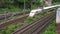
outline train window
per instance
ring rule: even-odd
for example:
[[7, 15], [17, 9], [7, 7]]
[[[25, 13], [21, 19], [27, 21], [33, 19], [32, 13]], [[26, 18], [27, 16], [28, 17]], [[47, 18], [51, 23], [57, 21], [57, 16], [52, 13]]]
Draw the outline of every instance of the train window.
[[35, 12], [38, 13], [38, 11]]
[[33, 13], [35, 12], [30, 12]]

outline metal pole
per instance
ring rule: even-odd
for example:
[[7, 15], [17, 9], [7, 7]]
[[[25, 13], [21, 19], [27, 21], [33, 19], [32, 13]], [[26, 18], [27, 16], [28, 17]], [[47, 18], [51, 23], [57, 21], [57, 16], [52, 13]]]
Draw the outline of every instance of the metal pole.
[[36, 4], [36, 0], [35, 1], [35, 6]]
[[5, 12], [5, 22], [6, 20], [6, 10]]
[[32, 10], [32, 1], [30, 1], [31, 5], [30, 10]]
[[[25, 0], [24, 1], [24, 7], [23, 11], [25, 11], [25, 5]], [[24, 13], [23, 15], [25, 15], [25, 12]], [[24, 22], [23, 20], [24, 24], [26, 23]]]
[[[34, 4], [35, 6], [37, 2], [37, 0], [34, 0]], [[38, 6], [36, 6], [36, 7], [37, 7]]]
[[4, 9], [5, 13], [4, 11], [5, 16], [4, 23], [7, 19], [7, 16], [6, 18], [7, 14], [7, 10], [6, 12], [7, 9]]
[[[25, 4], [25, 0], [24, 1], [24, 12], [26, 7]], [[25, 16], [25, 13], [24, 14]]]
[[44, 3], [43, 5], [43, 0], [40, 0], [41, 5], [40, 9], [41, 8], [43, 12], [42, 13], [44, 12], [43, 7]]
[[31, 2], [31, 11], [32, 9], [32, 0]]
[[31, 12], [32, 6], [32, 2], [33, 1], [29, 0], [29, 6]]
[[43, 9], [43, 0], [40, 0], [41, 5], [41, 9]]

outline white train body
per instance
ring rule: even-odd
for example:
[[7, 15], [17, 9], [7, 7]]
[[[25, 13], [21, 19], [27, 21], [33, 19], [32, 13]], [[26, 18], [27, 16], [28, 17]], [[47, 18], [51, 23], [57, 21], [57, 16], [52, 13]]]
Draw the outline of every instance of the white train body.
[[[30, 14], [29, 15], [30, 17], [34, 17], [35, 15], [43, 12], [44, 11], [48, 11], [54, 9], [58, 8], [59, 6], [60, 8], [60, 5], [55, 5], [53, 6], [43, 7], [43, 9], [37, 9], [31, 10]], [[42, 10], [43, 10], [43, 11], [42, 11]]]
[[34, 9], [36, 10], [32, 10], [29, 15], [30, 16], [32, 17], [37, 14], [41, 12], [41, 9]]

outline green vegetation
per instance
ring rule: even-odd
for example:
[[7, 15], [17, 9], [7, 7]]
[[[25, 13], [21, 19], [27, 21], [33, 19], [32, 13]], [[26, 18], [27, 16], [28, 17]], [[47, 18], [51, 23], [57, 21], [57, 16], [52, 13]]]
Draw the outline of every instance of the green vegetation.
[[13, 25], [11, 25], [7, 28], [2, 29], [2, 33], [1, 31], [0, 34], [12, 34], [10, 33], [14, 32], [14, 30], [18, 27], [22, 26], [24, 24], [22, 23], [17, 23]]
[[53, 5], [60, 4], [60, 0], [52, 0], [52, 3]]
[[[17, 12], [22, 12], [24, 9], [24, 0], [0, 0], [0, 14], [1, 14], [5, 13], [6, 10], [8, 13]], [[30, 10], [32, 8], [33, 9], [39, 8], [37, 7], [42, 3], [38, 2], [41, 0], [25, 0], [25, 10]], [[32, 3], [32, 7], [31, 8], [31, 3]]]
[[[0, 0], [0, 14], [2, 14], [6, 11], [10, 13], [15, 12], [22, 12], [24, 9], [24, 0]], [[45, 7], [45, 1], [47, 0], [42, 0], [42, 2], [39, 1], [41, 0], [25, 0], [25, 10], [30, 10], [32, 8], [32, 9], [36, 9], [37, 8], [41, 5], [43, 4]], [[52, 0], [52, 4], [54, 5], [55, 4], [60, 3], [60, 0]], [[31, 7], [31, 3], [32, 3], [32, 7]], [[6, 10], [6, 8], [7, 8], [7, 9]]]
[[10, 6], [10, 9], [0, 9], [0, 14], [4, 14], [6, 12], [11, 13], [15, 12], [13, 13], [18, 12], [22, 12], [22, 9], [13, 7], [11, 8]]
[[54, 20], [52, 20], [50, 24], [50, 25], [43, 34], [57, 34], [56, 31], [56, 21]]

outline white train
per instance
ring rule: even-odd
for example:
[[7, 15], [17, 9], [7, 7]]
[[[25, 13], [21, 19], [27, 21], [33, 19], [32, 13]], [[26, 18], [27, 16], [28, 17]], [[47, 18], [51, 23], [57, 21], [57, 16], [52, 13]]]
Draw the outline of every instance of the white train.
[[32, 17], [41, 12], [42, 9], [34, 9], [36, 10], [32, 10], [29, 15], [31, 17]]
[[43, 9], [37, 9], [31, 10], [30, 14], [28, 15], [31, 17], [33, 17], [37, 14], [41, 13], [45, 11], [47, 11], [58, 8], [59, 6], [60, 8], [60, 5], [55, 5], [53, 6], [43, 7]]

